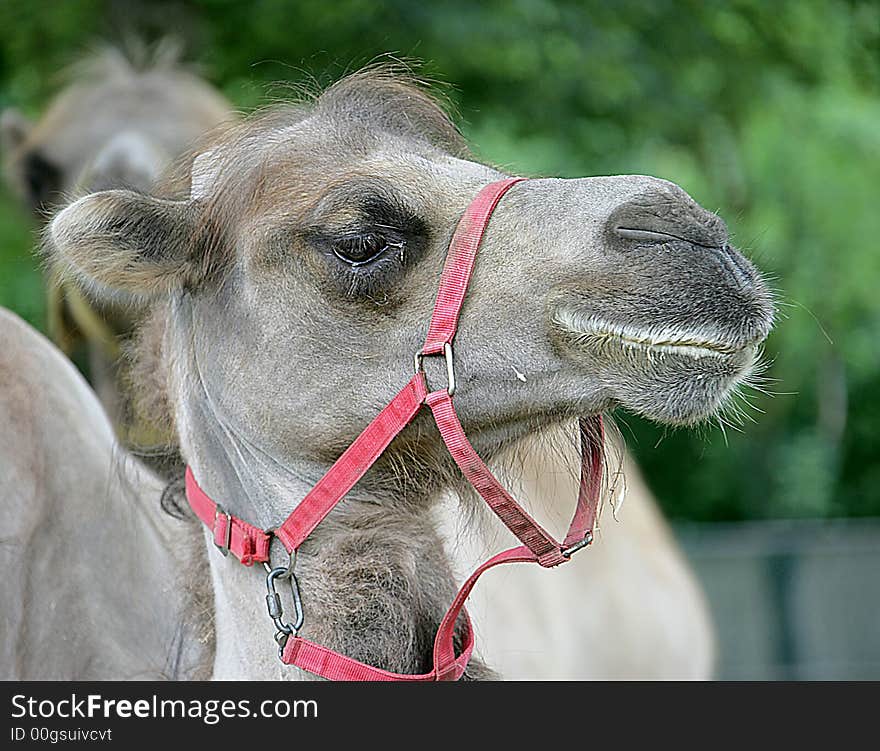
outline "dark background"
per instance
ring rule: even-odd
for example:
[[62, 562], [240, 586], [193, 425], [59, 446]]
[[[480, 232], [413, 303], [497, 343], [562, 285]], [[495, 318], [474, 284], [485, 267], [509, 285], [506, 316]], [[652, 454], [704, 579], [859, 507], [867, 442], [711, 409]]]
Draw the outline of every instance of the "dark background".
[[[437, 81], [457, 112], [459, 124], [481, 157], [519, 173], [566, 176], [644, 172], [673, 180], [727, 220], [737, 243], [766, 273], [779, 294], [779, 322], [767, 345], [769, 394], [751, 391], [742, 430], [709, 425], [697, 431], [664, 430], [622, 413], [617, 418], [664, 508], [674, 519], [699, 521], [880, 515], [880, 470], [876, 434], [880, 424], [880, 371], [877, 350], [880, 319], [880, 5], [875, 2], [671, 2], [574, 2], [539, 0], [428, 3], [405, 0], [131, 2], [88, 0], [46, 3], [6, 0], [0, 6], [0, 107], [13, 105], [36, 117], [59, 86], [59, 72], [95, 44], [135, 34], [149, 42], [173, 32], [184, 44], [188, 58], [244, 112], [279, 94], [272, 82], [327, 83], [387, 52], [424, 61], [420, 74]], [[0, 302], [41, 328], [44, 323], [43, 295], [29, 220], [8, 193], [0, 193]]]

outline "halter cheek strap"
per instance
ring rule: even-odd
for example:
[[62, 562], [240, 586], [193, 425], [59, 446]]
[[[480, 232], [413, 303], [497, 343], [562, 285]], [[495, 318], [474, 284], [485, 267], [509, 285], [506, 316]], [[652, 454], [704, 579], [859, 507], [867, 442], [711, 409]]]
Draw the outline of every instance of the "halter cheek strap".
[[[215, 545], [247, 565], [262, 562], [269, 572], [269, 611], [278, 628], [281, 661], [332, 680], [430, 681], [459, 679], [465, 671], [474, 646], [472, 627], [464, 603], [480, 576], [495, 565], [517, 562], [535, 562], [547, 568], [566, 562], [574, 552], [590, 544], [596, 518], [603, 465], [603, 436], [601, 415], [580, 420], [581, 458], [580, 486], [574, 516], [563, 542], [556, 541], [505, 490], [477, 454], [464, 433], [453, 404], [455, 385], [452, 344], [477, 253], [492, 213], [503, 195], [523, 178], [509, 178], [485, 186], [466, 209], [450, 244], [426, 341], [416, 358], [416, 372], [410, 380], [352, 443], [277, 529], [267, 533], [225, 512], [199, 486], [189, 466], [186, 470], [186, 495], [195, 513], [213, 532]], [[495, 514], [523, 544], [498, 554], [480, 566], [464, 583], [441, 622], [434, 642], [432, 671], [422, 675], [397, 674], [364, 664], [303, 638], [281, 621], [280, 599], [274, 593], [274, 578], [291, 577], [298, 608], [298, 590], [291, 569], [269, 569], [269, 546], [274, 535], [293, 557], [301, 544], [362, 477], [402, 429], [407, 426], [425, 405], [430, 409], [446, 447], [464, 475]], [[428, 391], [422, 360], [429, 356], [444, 356], [449, 380], [445, 389]], [[460, 615], [461, 619], [461, 651], [456, 653], [454, 643]]]

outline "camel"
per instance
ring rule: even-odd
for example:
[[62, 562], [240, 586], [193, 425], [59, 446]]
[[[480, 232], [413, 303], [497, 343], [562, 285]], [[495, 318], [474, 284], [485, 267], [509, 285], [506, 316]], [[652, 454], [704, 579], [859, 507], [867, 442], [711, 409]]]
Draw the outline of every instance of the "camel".
[[[67, 196], [116, 187], [148, 192], [163, 172], [205, 132], [232, 117], [231, 105], [209, 84], [180, 66], [177, 49], [165, 42], [154, 50], [105, 48], [71, 68], [67, 86], [54, 97], [37, 123], [32, 123], [13, 107], [0, 113], [0, 144], [4, 156], [6, 180], [38, 223], [43, 223]], [[88, 300], [75, 285], [60, 286], [55, 278], [49, 279], [49, 328], [53, 339], [67, 355], [85, 344], [91, 381], [118, 431], [130, 443], [142, 444], [161, 443], [163, 439], [152, 426], [135, 414], [128, 398], [127, 375], [122, 348], [144, 311], [135, 306], [107, 300], [100, 305]]]
[[211, 593], [200, 592], [179, 579], [182, 572], [201, 569], [205, 564], [203, 551], [190, 543], [196, 533], [191, 522], [160, 512], [159, 502], [167, 482], [119, 449], [111, 426], [93, 391], [68, 359], [42, 336], [10, 312], [0, 309], [0, 438], [0, 548], [4, 569], [0, 623], [0, 678], [7, 680], [193, 679], [209, 677], [213, 650], [210, 628]]
[[[193, 161], [192, 174], [160, 196], [115, 189], [89, 194], [62, 210], [49, 225], [47, 249], [53, 261], [97, 297], [127, 296], [150, 302], [155, 311], [144, 335], [145, 371], [160, 377], [182, 455], [205, 490], [234, 514], [266, 529], [281, 521], [403, 382], [425, 330], [449, 237], [473, 195], [503, 174], [472, 159], [452, 122], [426, 93], [399, 77], [375, 71], [348, 76], [307, 106], [279, 107], [219, 134]], [[760, 345], [773, 325], [772, 299], [758, 272], [730, 243], [724, 223], [671, 182], [631, 175], [573, 180], [533, 179], [515, 186], [499, 205], [483, 243], [456, 340], [457, 404], [465, 429], [481, 455], [490, 459], [542, 430], [620, 406], [666, 424], [691, 425], [716, 413], [754, 366]], [[454, 592], [455, 541], [445, 540], [437, 512], [444, 496], [454, 491], [472, 517], [480, 514], [426, 419], [419, 419], [392, 442], [385, 456], [300, 547], [296, 570], [306, 611], [302, 634], [326, 647], [387, 670], [415, 673], [427, 667], [430, 639]], [[206, 532], [210, 579], [214, 591], [216, 640], [214, 678], [310, 678], [310, 673], [281, 665], [271, 635], [254, 626], [266, 620], [260, 573], [218, 553]], [[472, 659], [464, 677], [483, 678], [496, 675], [484, 661]]]

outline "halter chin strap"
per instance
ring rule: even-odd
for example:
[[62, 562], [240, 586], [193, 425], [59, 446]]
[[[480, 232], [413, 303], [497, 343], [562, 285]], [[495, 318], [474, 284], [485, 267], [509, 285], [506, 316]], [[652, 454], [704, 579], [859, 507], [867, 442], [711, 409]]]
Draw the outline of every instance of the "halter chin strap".
[[[514, 500], [491, 473], [467, 439], [452, 403], [455, 385], [452, 343], [478, 249], [493, 211], [506, 191], [525, 178], [510, 178], [487, 185], [476, 195], [461, 219], [450, 244], [425, 345], [415, 358], [416, 371], [412, 378], [343, 453], [281, 525], [273, 531], [263, 531], [224, 511], [200, 488], [188, 466], [186, 470], [186, 494], [193, 511], [212, 530], [215, 544], [226, 554], [230, 552], [245, 565], [262, 562], [269, 572], [269, 611], [278, 626], [281, 661], [332, 680], [432, 681], [458, 679], [463, 675], [474, 647], [473, 632], [464, 604], [477, 580], [487, 570], [502, 563], [535, 562], [547, 568], [566, 562], [574, 552], [590, 544], [597, 511], [603, 464], [603, 433], [600, 415], [580, 420], [581, 460], [580, 487], [574, 515], [565, 539], [559, 543]], [[430, 409], [446, 447], [464, 475], [497, 516], [523, 544], [489, 558], [464, 583], [442, 621], [435, 638], [432, 671], [422, 675], [397, 674], [361, 663], [303, 638], [281, 621], [280, 603], [274, 590], [274, 578], [290, 577], [298, 600], [298, 590], [291, 569], [269, 569], [269, 547], [274, 535], [293, 557], [301, 544], [362, 477], [402, 429], [408, 425], [425, 404]], [[429, 356], [444, 356], [449, 380], [445, 389], [428, 391], [422, 360]], [[463, 616], [460, 653], [456, 654], [454, 644], [459, 615]], [[279, 605], [273, 616], [273, 602]]]

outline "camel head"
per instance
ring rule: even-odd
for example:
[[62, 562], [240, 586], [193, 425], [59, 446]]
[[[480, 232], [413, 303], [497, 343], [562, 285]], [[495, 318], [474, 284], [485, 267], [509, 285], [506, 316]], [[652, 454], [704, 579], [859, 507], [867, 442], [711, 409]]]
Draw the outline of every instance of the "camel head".
[[[456, 129], [429, 95], [404, 80], [376, 71], [345, 78], [308, 105], [275, 108], [230, 129], [199, 152], [184, 190], [163, 198], [121, 190], [94, 193], [66, 207], [52, 222], [48, 235], [52, 256], [99, 295], [119, 293], [168, 303], [161, 349], [184, 455], [190, 460], [210, 432], [219, 443], [236, 438], [276, 462], [331, 462], [411, 375], [413, 356], [424, 340], [449, 240], [463, 211], [480, 188], [504, 175], [470, 157]], [[770, 294], [757, 271], [730, 243], [726, 225], [676, 185], [654, 177], [629, 175], [575, 179], [534, 179], [515, 185], [496, 208], [479, 253], [455, 343], [458, 411], [477, 448], [490, 455], [507, 442], [544, 425], [620, 406], [664, 423], [690, 424], [711, 416], [750, 370], [774, 319]], [[434, 434], [418, 421], [403, 436], [428, 446]], [[443, 384], [442, 360], [428, 359], [428, 383]]]

